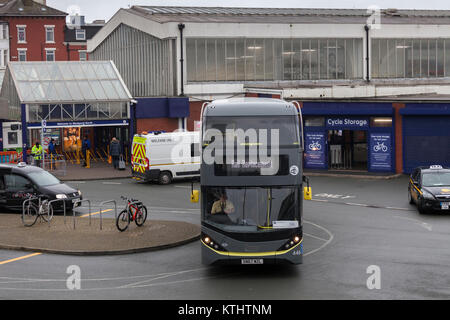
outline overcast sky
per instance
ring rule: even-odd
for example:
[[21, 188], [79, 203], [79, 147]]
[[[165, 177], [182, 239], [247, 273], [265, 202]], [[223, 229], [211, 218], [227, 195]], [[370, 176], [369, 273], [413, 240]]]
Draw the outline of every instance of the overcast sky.
[[97, 19], [109, 20], [120, 8], [126, 8], [133, 5], [177, 6], [195, 6], [260, 7], [282, 7], [295, 8], [299, 7], [308, 8], [367, 8], [370, 6], [375, 5], [381, 8], [422, 9], [445, 9], [450, 10], [450, 0], [410, 0], [406, 1], [402, 0], [275, 0], [191, 0], [47, 0], [47, 5], [66, 12], [71, 13], [79, 10], [81, 15], [85, 15], [87, 23]]

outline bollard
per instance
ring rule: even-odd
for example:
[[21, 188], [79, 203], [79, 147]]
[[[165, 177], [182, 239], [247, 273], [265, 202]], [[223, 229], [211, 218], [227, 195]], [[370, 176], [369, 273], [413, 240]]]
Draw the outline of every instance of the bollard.
[[90, 150], [86, 150], [86, 168], [90, 168]]

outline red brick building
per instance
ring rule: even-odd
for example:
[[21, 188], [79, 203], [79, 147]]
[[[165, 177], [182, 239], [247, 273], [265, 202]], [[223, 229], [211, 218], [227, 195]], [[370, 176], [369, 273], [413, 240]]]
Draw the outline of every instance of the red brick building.
[[87, 40], [91, 39], [103, 26], [106, 22], [103, 20], [96, 20], [92, 23], [87, 24], [85, 21], [84, 16], [71, 16], [70, 23], [71, 24], [67, 24], [65, 31], [65, 43], [67, 50], [68, 61], [84, 61], [89, 60], [87, 49]]
[[30, 0], [5, 0], [0, 2], [0, 18], [7, 23], [9, 27], [10, 43], [10, 61], [64, 61], [69, 59], [64, 41], [64, 35], [67, 13], [55, 9], [47, 6], [45, 0], [36, 1]]

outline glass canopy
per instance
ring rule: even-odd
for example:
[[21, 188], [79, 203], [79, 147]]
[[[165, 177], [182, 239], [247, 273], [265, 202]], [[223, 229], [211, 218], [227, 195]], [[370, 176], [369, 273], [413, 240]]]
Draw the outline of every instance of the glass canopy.
[[104, 102], [115, 101], [130, 101], [132, 98], [121, 77], [114, 65], [112, 61], [65, 61], [63, 62], [11, 62], [8, 67], [11, 74], [17, 94], [21, 103], [29, 104], [42, 103], [76, 103], [100, 101]]

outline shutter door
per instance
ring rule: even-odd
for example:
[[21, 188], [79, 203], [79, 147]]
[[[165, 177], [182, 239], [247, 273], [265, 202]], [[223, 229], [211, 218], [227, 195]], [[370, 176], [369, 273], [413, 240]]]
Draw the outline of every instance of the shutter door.
[[435, 164], [439, 164], [445, 166], [450, 166], [450, 116], [422, 116], [403, 116], [403, 150], [404, 172], [409, 174], [415, 167], [422, 166], [427, 166]]

